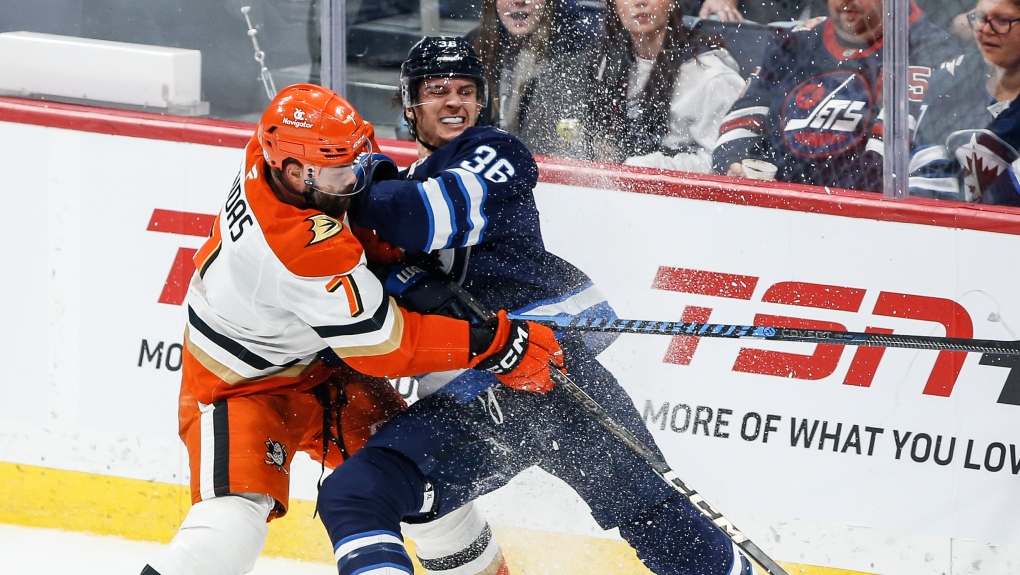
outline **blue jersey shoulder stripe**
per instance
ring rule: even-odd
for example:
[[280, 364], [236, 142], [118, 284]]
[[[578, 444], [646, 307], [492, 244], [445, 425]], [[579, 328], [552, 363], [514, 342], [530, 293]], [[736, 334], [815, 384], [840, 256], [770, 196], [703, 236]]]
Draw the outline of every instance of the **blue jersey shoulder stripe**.
[[467, 234], [456, 247], [463, 247], [477, 245], [483, 241], [485, 231], [488, 221], [483, 210], [484, 203], [487, 196], [488, 190], [484, 180], [474, 173], [461, 168], [447, 170], [454, 176], [466, 202], [466, 230]]
[[442, 228], [438, 230], [435, 238], [433, 242], [433, 249], [439, 249], [448, 248], [453, 245], [453, 238], [457, 231], [457, 220], [455, 203], [450, 196], [446, 183], [443, 178], [439, 177], [433, 179], [438, 185], [442, 199], [448, 212], [449, 216]]
[[417, 183], [417, 188], [424, 208], [428, 219], [428, 228], [425, 240], [425, 247], [424, 251], [427, 251], [432, 248], [428, 248], [435, 233], [435, 215], [432, 210], [424, 187], [421, 183]]
[[429, 231], [425, 241], [424, 251], [430, 251], [447, 247], [450, 243], [455, 229], [454, 208], [447, 193], [445, 184], [441, 178], [431, 178], [417, 185], [423, 204], [429, 216]]

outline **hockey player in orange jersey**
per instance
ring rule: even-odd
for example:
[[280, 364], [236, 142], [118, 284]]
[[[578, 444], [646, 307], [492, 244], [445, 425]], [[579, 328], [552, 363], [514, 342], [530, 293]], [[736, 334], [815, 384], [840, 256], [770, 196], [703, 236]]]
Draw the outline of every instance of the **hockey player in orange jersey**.
[[[196, 272], [189, 287], [179, 414], [180, 436], [188, 448], [193, 505], [173, 541], [142, 571], [143, 575], [238, 575], [250, 571], [266, 539], [266, 522], [287, 512], [292, 455], [300, 449], [332, 469], [363, 444], [375, 429], [405, 405], [383, 378], [470, 367], [490, 371], [511, 387], [534, 392], [550, 389], [549, 363], [562, 364], [562, 353], [550, 329], [524, 322], [510, 322], [502, 312], [498, 320], [478, 326], [446, 317], [411, 313], [399, 307], [367, 269], [362, 247], [351, 233], [344, 215], [353, 195], [362, 190], [373, 176], [373, 130], [346, 101], [330, 90], [306, 84], [287, 87], [274, 98], [245, 150], [244, 161], [214, 225], [213, 234], [195, 256]], [[496, 546], [486, 523], [469, 508], [438, 530], [445, 549], [460, 529], [464, 547]], [[466, 567], [456, 573], [506, 573], [498, 548], [490, 564]], [[327, 349], [363, 375], [343, 365], [326, 365], [319, 353]]]

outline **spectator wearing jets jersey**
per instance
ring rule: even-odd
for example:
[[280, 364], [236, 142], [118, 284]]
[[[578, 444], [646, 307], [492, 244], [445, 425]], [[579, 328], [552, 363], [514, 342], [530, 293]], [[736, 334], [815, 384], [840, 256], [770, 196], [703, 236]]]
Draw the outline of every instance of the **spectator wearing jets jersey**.
[[480, 119], [480, 123], [499, 127], [518, 136], [534, 154], [587, 159], [589, 155], [582, 131], [582, 124], [588, 92], [583, 75], [592, 47], [600, 42], [600, 22], [593, 23], [571, 3], [564, 0], [482, 0], [480, 25], [466, 37], [486, 66], [489, 101]]
[[[394, 376], [456, 368], [496, 366], [502, 382], [524, 388], [549, 386], [549, 363], [562, 357], [551, 330], [508, 320], [502, 313], [496, 321], [472, 327], [467, 321], [410, 312], [397, 306], [366, 266], [363, 250], [344, 219], [347, 206], [374, 175], [373, 130], [344, 99], [322, 87], [300, 84], [283, 89], [270, 104], [244, 152], [244, 162], [214, 224], [212, 234], [195, 256], [196, 269], [188, 290], [179, 409], [180, 435], [189, 453], [193, 505], [175, 537], [143, 571], [145, 575], [238, 575], [250, 571], [265, 541], [268, 521], [287, 513], [290, 469], [293, 453], [301, 450], [330, 467], [338, 466], [364, 443], [374, 429], [405, 406], [384, 378], [362, 376], [319, 359], [322, 353], [374, 376]], [[445, 529], [468, 532], [466, 546], [474, 540], [484, 519], [459, 517]], [[460, 573], [495, 573], [498, 563]], [[521, 328], [531, 335], [522, 349], [515, 333]]]
[[[761, 159], [778, 166], [777, 180], [804, 184], [875, 191], [881, 189], [883, 156], [880, 86], [883, 38], [882, 0], [828, 0], [829, 16], [809, 21], [781, 36], [766, 51], [759, 71], [750, 78], [747, 89], [724, 119], [713, 156], [714, 171], [734, 176], [745, 176], [741, 163], [745, 159]], [[929, 22], [917, 6], [912, 3], [909, 18], [909, 63], [915, 89], [910, 92], [912, 117], [916, 120], [924, 87], [933, 70], [954, 54], [946, 32]]]
[[1019, 205], [1020, 198], [1013, 188], [1010, 164], [1017, 160], [1020, 147], [1020, 105], [1016, 102], [1020, 91], [1020, 0], [979, 0], [968, 16], [980, 54], [966, 54], [942, 64], [932, 77], [926, 100], [927, 108], [917, 128], [917, 145], [911, 161], [911, 193], [915, 195], [988, 204]]
[[700, 172], [711, 172], [711, 152], [715, 145], [722, 119], [743, 88], [746, 81], [738, 74], [739, 65], [723, 47], [721, 39], [691, 30], [684, 25], [682, 11], [676, 0], [610, 0], [606, 26], [606, 39], [593, 69], [594, 77], [586, 130], [591, 134], [594, 159], [601, 161], [621, 162], [630, 165]]
[[[729, 539], [627, 447], [587, 413], [564, 390], [551, 386], [534, 393], [510, 389], [483, 373], [451, 372], [426, 375], [419, 384], [425, 396], [389, 421], [368, 443], [325, 480], [318, 500], [320, 515], [334, 544], [340, 575], [366, 573], [390, 564], [409, 572], [410, 560], [397, 533], [399, 522], [445, 515], [475, 497], [500, 487], [534, 464], [562, 479], [582, 497], [601, 526], [618, 529], [646, 565], [658, 575], [751, 575], [750, 565]], [[351, 208], [352, 223], [377, 233], [379, 240], [402, 248], [412, 261], [389, 271], [386, 286], [406, 304], [464, 314], [466, 306], [448, 286], [455, 281], [486, 307], [554, 315], [612, 315], [607, 302], [583, 272], [545, 249], [533, 192], [539, 174], [535, 160], [518, 138], [495, 128], [474, 126], [484, 102], [485, 73], [470, 44], [458, 37], [427, 37], [412, 48], [400, 71], [404, 111], [418, 145], [420, 160], [396, 179], [375, 181]], [[594, 356], [606, 343], [583, 340], [575, 334], [559, 334], [568, 370], [575, 382], [650, 447], [655, 444], [628, 394]]]

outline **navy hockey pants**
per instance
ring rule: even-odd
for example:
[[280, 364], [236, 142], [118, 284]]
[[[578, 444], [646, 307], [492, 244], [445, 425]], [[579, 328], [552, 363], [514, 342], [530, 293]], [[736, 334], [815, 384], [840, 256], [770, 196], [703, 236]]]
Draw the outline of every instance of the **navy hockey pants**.
[[[366, 445], [324, 480], [317, 506], [334, 546], [341, 575], [352, 573], [372, 565], [409, 566], [397, 539], [401, 520], [417, 521], [440, 516], [481, 495], [501, 487], [533, 464], [567, 482], [584, 500], [603, 529], [617, 527], [645, 564], [659, 575], [724, 575], [741, 573], [740, 567], [730, 571], [735, 557], [731, 543], [683, 497], [665, 483], [650, 467], [558, 388], [546, 394], [522, 392], [498, 384], [474, 400], [464, 403], [440, 391], [419, 401], [385, 425]], [[655, 445], [632, 401], [610, 373], [591, 354], [579, 338], [567, 337], [560, 341], [572, 379], [650, 447]]]

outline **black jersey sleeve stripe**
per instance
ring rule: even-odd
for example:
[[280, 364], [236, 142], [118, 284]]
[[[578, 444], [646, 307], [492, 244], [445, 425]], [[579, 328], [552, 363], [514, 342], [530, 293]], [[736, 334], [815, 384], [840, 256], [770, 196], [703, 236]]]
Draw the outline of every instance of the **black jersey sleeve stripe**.
[[225, 336], [215, 331], [202, 320], [189, 305], [188, 311], [189, 315], [189, 323], [196, 329], [211, 341], [226, 351], [253, 368], [260, 370], [266, 370], [275, 366], [272, 363], [244, 347], [236, 341]]
[[390, 308], [389, 298], [386, 296], [372, 317], [353, 324], [343, 325], [317, 326], [312, 326], [315, 332], [324, 339], [334, 337], [356, 335], [368, 333], [379, 330], [385, 322]]
[[230, 456], [229, 435], [229, 425], [228, 402], [220, 401], [213, 404], [212, 414], [213, 418], [213, 488], [215, 496], [224, 496], [230, 494], [230, 485], [229, 462]]

